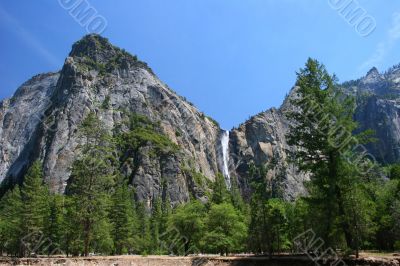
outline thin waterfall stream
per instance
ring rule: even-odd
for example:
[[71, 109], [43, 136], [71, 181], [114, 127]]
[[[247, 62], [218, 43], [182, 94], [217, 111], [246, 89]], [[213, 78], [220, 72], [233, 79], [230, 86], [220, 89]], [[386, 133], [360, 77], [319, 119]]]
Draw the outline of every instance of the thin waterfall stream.
[[225, 182], [228, 189], [232, 188], [231, 187], [231, 181], [228, 164], [229, 164], [229, 131], [224, 131], [221, 138], [221, 142], [223, 161], [223, 174], [225, 178]]

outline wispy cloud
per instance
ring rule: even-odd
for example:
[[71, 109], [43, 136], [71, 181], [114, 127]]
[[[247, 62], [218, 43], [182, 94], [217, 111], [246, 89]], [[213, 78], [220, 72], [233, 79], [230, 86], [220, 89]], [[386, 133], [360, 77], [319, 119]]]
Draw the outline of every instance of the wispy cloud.
[[387, 55], [393, 48], [397, 42], [400, 38], [400, 12], [397, 12], [393, 14], [392, 19], [392, 24], [390, 28], [387, 32], [387, 35], [385, 39], [379, 43], [378, 44], [376, 49], [372, 56], [363, 63], [361, 64], [360, 69], [360, 70], [364, 70], [371, 67], [375, 66], [383, 61]]
[[59, 67], [59, 60], [33, 35], [22, 26], [17, 19], [16, 19], [10, 14], [0, 6], [0, 21], [4, 26], [8, 28], [29, 47], [41, 56], [50, 64], [55, 67]]

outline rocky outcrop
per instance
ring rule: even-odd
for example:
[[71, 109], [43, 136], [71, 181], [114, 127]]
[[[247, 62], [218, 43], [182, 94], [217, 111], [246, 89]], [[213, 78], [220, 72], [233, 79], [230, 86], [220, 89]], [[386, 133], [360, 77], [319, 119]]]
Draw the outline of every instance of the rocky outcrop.
[[375, 131], [376, 142], [366, 145], [368, 150], [375, 158], [379, 162], [385, 164], [399, 162], [400, 158], [400, 121], [399, 117], [400, 111], [400, 65], [393, 67], [386, 72], [381, 74], [376, 68], [372, 68], [365, 77], [358, 80], [343, 83], [345, 91], [355, 97], [357, 102], [357, 107], [355, 113], [355, 120], [359, 123], [361, 131], [371, 129]]
[[[190, 183], [190, 172], [199, 172], [212, 181], [220, 170], [217, 164], [217, 150], [221, 131], [219, 126], [161, 82], [146, 64], [122, 50], [113, 46], [105, 39], [96, 35], [88, 35], [74, 45], [60, 73], [39, 75], [21, 86], [12, 98], [1, 103], [0, 120], [1, 124], [0, 131], [1, 144], [0, 157], [0, 181], [5, 179], [20, 182], [27, 168], [36, 158], [43, 162], [45, 176], [52, 189], [61, 192], [65, 189], [73, 161], [79, 154], [78, 127], [89, 112], [95, 112], [110, 131], [125, 120], [132, 113], [144, 115], [154, 122], [159, 124], [162, 133], [180, 147], [179, 153], [168, 157], [156, 158], [150, 154], [150, 147], [143, 147], [140, 152], [141, 164], [133, 175], [132, 182], [136, 188], [137, 199], [151, 203], [152, 199], [161, 195], [169, 197], [174, 204], [189, 200]], [[132, 174], [126, 168], [126, 174]], [[181, 169], [192, 169], [186, 172]]]
[[30, 145], [37, 136], [38, 132], [38, 126], [43, 119], [45, 110], [51, 105], [50, 98], [56, 88], [56, 84], [59, 77], [59, 73], [50, 73], [38, 75], [26, 82], [19, 88], [11, 99], [7, 99], [0, 102], [0, 181], [2, 181], [6, 175], [13, 179], [18, 177], [18, 173], [23, 171], [27, 162], [22, 159], [30, 160], [29, 155], [36, 148]]
[[269, 181], [271, 188], [271, 192], [274, 196], [283, 198], [287, 200], [293, 200], [298, 196], [305, 193], [303, 182], [308, 179], [308, 175], [299, 172], [297, 168], [289, 160], [289, 154], [294, 151], [294, 147], [288, 145], [286, 139], [289, 128], [285, 113], [287, 110], [287, 100], [280, 109], [273, 108], [252, 117], [247, 121], [231, 131], [231, 169], [234, 170], [235, 175], [244, 195], [248, 197], [251, 192], [250, 184], [249, 167], [252, 163], [256, 166], [266, 165], [268, 170], [265, 178]]
[[[273, 195], [291, 200], [306, 192], [302, 183], [309, 177], [301, 173], [286, 159], [295, 148], [288, 145], [286, 139], [289, 123], [284, 115], [291, 107], [287, 99], [279, 109], [273, 108], [252, 117], [229, 133], [229, 149], [222, 148], [221, 138], [225, 133], [214, 120], [205, 115], [159, 80], [148, 66], [123, 50], [111, 45], [108, 40], [97, 35], [89, 35], [74, 44], [60, 72], [35, 76], [20, 87], [11, 99], [0, 101], [0, 180], [5, 188], [8, 184], [21, 183], [28, 167], [36, 160], [42, 161], [46, 181], [54, 191], [61, 193], [65, 191], [72, 163], [80, 154], [79, 126], [90, 112], [95, 112], [112, 135], [116, 128], [128, 129], [124, 124], [131, 114], [142, 115], [157, 126], [157, 132], [179, 148], [176, 152], [154, 154], [154, 143], [149, 142], [137, 150], [133, 159], [127, 156], [121, 164], [121, 170], [135, 188], [137, 200], [147, 202], [149, 208], [157, 197], [169, 198], [174, 205], [188, 200], [192, 196], [206, 202], [210, 184], [226, 165], [223, 154], [229, 152], [228, 166], [231, 180], [238, 184], [243, 195], [248, 198], [251, 193], [251, 179], [249, 171], [251, 165], [259, 166], [266, 165], [268, 169], [265, 177], [269, 182]], [[364, 78], [342, 84], [347, 93], [357, 97], [356, 118], [363, 129], [373, 128], [379, 141], [367, 147], [381, 162], [399, 162], [400, 124], [399, 118], [400, 94], [400, 65], [382, 74], [374, 67]]]

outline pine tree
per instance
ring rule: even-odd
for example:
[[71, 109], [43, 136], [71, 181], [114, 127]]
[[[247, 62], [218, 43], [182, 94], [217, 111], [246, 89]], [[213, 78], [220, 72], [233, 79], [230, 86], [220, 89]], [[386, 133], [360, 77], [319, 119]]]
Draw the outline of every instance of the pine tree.
[[150, 254], [152, 245], [151, 240], [151, 232], [150, 215], [147, 210], [146, 207], [143, 202], [141, 202], [137, 204], [137, 213], [139, 224], [139, 230], [138, 235], [139, 233], [138, 242], [138, 252], [144, 255]]
[[62, 226], [62, 249], [66, 254], [67, 256], [71, 255], [78, 256], [82, 253], [83, 247], [82, 229], [78, 222], [80, 221], [80, 216], [79, 218], [80, 213], [78, 211], [78, 207], [76, 203], [75, 199], [69, 196], [65, 198], [63, 211]]
[[169, 219], [173, 212], [169, 195], [167, 195], [165, 200], [163, 201], [162, 206], [162, 214], [161, 225], [161, 229], [160, 227], [161, 232], [165, 232], [167, 229], [167, 224]]
[[22, 208], [21, 217], [23, 220], [22, 228], [24, 236], [22, 240], [24, 252], [25, 255], [30, 255], [26, 253], [39, 253], [45, 251], [40, 249], [42, 248], [37, 249], [37, 246], [44, 237], [46, 228], [45, 224], [49, 215], [50, 208], [49, 203], [49, 191], [47, 187], [43, 182], [43, 175], [40, 162], [36, 161], [28, 171], [24, 178], [24, 182], [21, 189], [21, 196], [23, 204]]
[[152, 246], [151, 248], [152, 254], [156, 254], [161, 255], [162, 251], [160, 245], [160, 236], [162, 233], [161, 229], [162, 225], [161, 226], [162, 218], [162, 203], [160, 198], [157, 198], [154, 203], [152, 210], [152, 213], [150, 221], [151, 225], [152, 241], [151, 240]]
[[267, 233], [268, 228], [267, 217], [267, 207], [266, 202], [271, 198], [270, 187], [266, 179], [267, 171], [267, 167], [264, 165], [257, 167], [253, 164], [250, 164], [249, 174], [252, 181], [251, 182], [252, 193], [250, 201], [250, 214], [249, 237], [249, 246], [252, 251], [256, 253], [265, 253], [269, 251]]
[[158, 247], [161, 254], [168, 254], [170, 250], [169, 251], [167, 245], [165, 244], [169, 242], [168, 236], [169, 238], [168, 233], [166, 233], [168, 230], [168, 223], [170, 220], [173, 214], [173, 212], [169, 195], [167, 194], [165, 199], [162, 203], [161, 214], [161, 219], [159, 225], [159, 232]]
[[376, 196], [376, 209], [377, 211], [375, 221], [376, 219], [377, 227], [375, 238], [376, 247], [380, 250], [393, 250], [396, 243], [396, 241], [400, 241], [400, 235], [395, 235], [396, 229], [396, 223], [397, 225], [398, 231], [400, 234], [400, 227], [399, 220], [396, 218], [399, 217], [399, 210], [395, 208], [400, 200], [400, 180], [390, 180], [382, 184], [379, 184], [376, 188], [377, 191]]
[[287, 235], [287, 221], [285, 209], [285, 204], [282, 200], [278, 199], [271, 199], [266, 202], [267, 216], [266, 220], [268, 225], [266, 232], [267, 238], [269, 254], [271, 256], [276, 251], [281, 252], [282, 248], [286, 248], [286, 243], [288, 242]]
[[48, 246], [47, 253], [50, 254], [57, 254], [61, 250], [63, 226], [63, 208], [64, 196], [55, 194], [56, 195], [51, 195], [50, 200], [50, 207], [49, 216], [46, 220], [45, 225], [46, 231], [45, 229], [45, 234], [47, 238], [51, 241], [50, 245]]
[[398, 163], [393, 165], [391, 165], [390, 170], [390, 171], [389, 175], [390, 179], [396, 179], [400, 180], [400, 164]]
[[[113, 186], [115, 175], [114, 167], [115, 161], [113, 154], [114, 149], [109, 135], [101, 122], [94, 113], [90, 113], [83, 122], [80, 131], [83, 143], [82, 154], [73, 164], [72, 171], [67, 192], [71, 199], [72, 206], [69, 210], [77, 213], [71, 217], [77, 218], [76, 224], [80, 226], [80, 230], [83, 242], [83, 255], [88, 256], [94, 244], [93, 240], [98, 238], [95, 234], [97, 229], [101, 228], [103, 231], [97, 230], [98, 233], [102, 233], [105, 237], [111, 234], [107, 231], [111, 228], [108, 224], [108, 211], [110, 204], [110, 196], [108, 192]], [[104, 248], [109, 245], [108, 243], [103, 246]]]
[[6, 193], [3, 197], [0, 202], [0, 207], [1, 233], [1, 249], [5, 251], [7, 254], [15, 256], [23, 256], [23, 252], [20, 241], [23, 236], [23, 232], [22, 225], [24, 222], [21, 215], [23, 208], [23, 204], [20, 191], [20, 189], [17, 185], [16, 187]]
[[233, 179], [232, 182], [230, 191], [231, 201], [231, 202], [235, 208], [237, 210], [247, 217], [249, 215], [248, 211], [249, 212], [248, 206], [245, 202], [240, 192], [240, 190], [236, 179]]
[[295, 95], [291, 101], [294, 106], [293, 110], [286, 115], [292, 121], [288, 138], [288, 143], [300, 147], [296, 150], [295, 159], [300, 169], [311, 173], [311, 181], [308, 187], [310, 196], [308, 201], [316, 216], [314, 227], [319, 235], [324, 239], [326, 247], [331, 247], [339, 241], [340, 235], [343, 233], [348, 247], [354, 248], [354, 236], [350, 229], [351, 225], [346, 218], [345, 197], [344, 192], [347, 188], [342, 186], [350, 184], [341, 181], [351, 174], [343, 171], [345, 164], [350, 164], [352, 169], [360, 169], [360, 164], [348, 162], [353, 155], [351, 149], [356, 144], [370, 141], [370, 132], [364, 132], [358, 135], [352, 135], [358, 125], [353, 121], [354, 99], [342, 95], [336, 84], [335, 76], [330, 76], [324, 66], [315, 60], [309, 59], [306, 64], [305, 68], [300, 70], [297, 76]]
[[213, 193], [212, 194], [211, 202], [217, 204], [222, 204], [220, 203], [228, 202], [230, 199], [230, 195], [228, 189], [227, 189], [224, 176], [220, 173], [218, 173], [216, 177], [216, 179], [212, 186]]
[[135, 233], [137, 232], [137, 219], [134, 207], [133, 201], [132, 192], [128, 186], [126, 181], [121, 176], [115, 187], [115, 190], [112, 197], [112, 205], [110, 213], [110, 218], [112, 225], [112, 234], [114, 242], [115, 248], [113, 253], [119, 255], [127, 253], [133, 250]]

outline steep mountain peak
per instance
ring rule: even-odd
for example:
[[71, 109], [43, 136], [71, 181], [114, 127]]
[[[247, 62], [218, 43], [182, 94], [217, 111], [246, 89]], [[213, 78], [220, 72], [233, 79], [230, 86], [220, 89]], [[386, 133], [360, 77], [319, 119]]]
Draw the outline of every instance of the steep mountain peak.
[[69, 55], [71, 57], [82, 57], [87, 56], [94, 60], [102, 58], [98, 57], [101, 55], [111, 56], [109, 55], [115, 54], [115, 48], [108, 40], [108, 39], [96, 34], [90, 34], [83, 37], [83, 38], [73, 44], [72, 49]]
[[366, 84], [367, 83], [373, 83], [378, 81], [382, 79], [383, 78], [376, 67], [373, 67], [368, 71], [366, 75], [362, 80], [362, 82]]
[[132, 66], [140, 67], [145, 69], [153, 75], [152, 71], [145, 62], [139, 61], [135, 55], [132, 55], [124, 50], [117, 47], [111, 44], [108, 39], [97, 34], [90, 34], [85, 36], [80, 40], [73, 44], [72, 49], [69, 55], [69, 58], [73, 58], [79, 65], [84, 66], [80, 69], [87, 70], [95, 69], [102, 73], [111, 72], [116, 69], [128, 69]]
[[34, 160], [42, 161], [44, 175], [52, 191], [63, 192], [71, 174], [71, 166], [76, 158], [82, 153], [81, 146], [82, 141], [79, 131], [80, 126], [89, 112], [95, 112], [104, 125], [110, 132], [121, 135], [136, 130], [136, 126], [131, 128], [129, 122], [134, 117], [140, 119], [145, 116], [146, 125], [134, 141], [140, 143], [140, 148], [135, 149], [134, 155], [137, 161], [131, 156], [121, 164], [121, 171], [135, 188], [137, 199], [147, 203], [149, 208], [156, 198], [168, 196], [172, 204], [187, 202], [191, 195], [204, 201], [208, 187], [206, 180], [212, 181], [221, 170], [221, 129], [192, 105], [179, 96], [158, 79], [145, 64], [124, 50], [114, 46], [105, 38], [98, 35], [87, 35], [73, 45], [72, 50], [59, 73], [40, 75], [25, 83], [19, 90], [20, 96], [0, 103], [0, 184], [14, 184], [23, 180], [23, 176]]
[[375, 76], [380, 75], [380, 74], [377, 68], [375, 67], [373, 67], [368, 71], [366, 76]]

